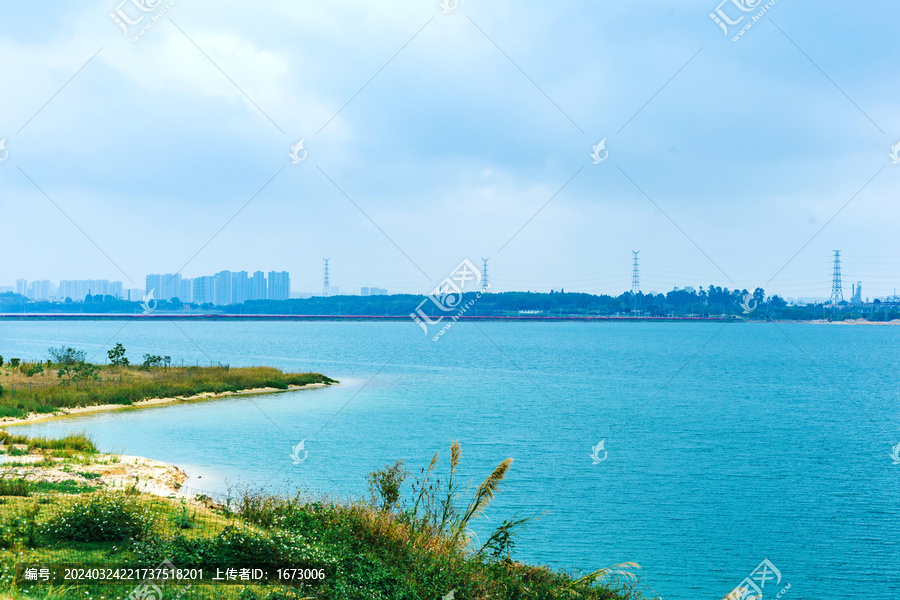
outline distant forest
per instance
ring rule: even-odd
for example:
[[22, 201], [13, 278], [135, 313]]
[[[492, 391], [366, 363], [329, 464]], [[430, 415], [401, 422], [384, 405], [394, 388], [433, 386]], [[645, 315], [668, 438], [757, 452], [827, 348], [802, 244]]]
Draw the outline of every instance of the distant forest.
[[[699, 290], [676, 290], [663, 294], [624, 293], [618, 296], [557, 292], [546, 293], [526, 292], [485, 293], [479, 297], [475, 292], [464, 293], [460, 307], [474, 301], [464, 316], [498, 317], [533, 316], [556, 317], [609, 317], [618, 316], [720, 318], [724, 317], [757, 320], [867, 319], [879, 321], [900, 319], [900, 308], [895, 304], [883, 304], [878, 301], [864, 305], [844, 303], [837, 308], [822, 304], [799, 306], [790, 305], [778, 296], [767, 296], [761, 288], [751, 291], [710, 286]], [[406, 317], [415, 311], [426, 297], [422, 295], [396, 294], [392, 295], [358, 296], [345, 295], [284, 300], [256, 300], [237, 305], [222, 306], [187, 304], [177, 299], [162, 300], [152, 307], [154, 313], [198, 313], [229, 314], [371, 316]], [[140, 314], [144, 312], [140, 303], [117, 299], [110, 296], [89, 296], [82, 301], [67, 299], [63, 302], [31, 301], [23, 296], [7, 292], [0, 295], [0, 313], [79, 313]], [[429, 299], [420, 308], [428, 316], [451, 316], [457, 311], [442, 312]]]

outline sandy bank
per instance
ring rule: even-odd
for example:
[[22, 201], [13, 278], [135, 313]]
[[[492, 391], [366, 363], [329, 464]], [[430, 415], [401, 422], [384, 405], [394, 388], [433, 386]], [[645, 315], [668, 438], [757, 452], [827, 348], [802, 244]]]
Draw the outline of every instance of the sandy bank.
[[[60, 460], [56, 465], [34, 464], [46, 459], [43, 452], [36, 450], [31, 454], [19, 456], [0, 455], [0, 473], [4, 479], [22, 479], [33, 482], [67, 482], [104, 489], [123, 490], [132, 486], [141, 492], [165, 497], [169, 496], [184, 497], [190, 500], [194, 495], [179, 492], [182, 484], [187, 478], [186, 474], [177, 467], [158, 461], [142, 457], [125, 455], [103, 454], [94, 455], [84, 462], [74, 464]], [[6, 446], [0, 446], [0, 450], [6, 450]]]
[[180, 402], [186, 402], [208, 400], [232, 396], [273, 393], [316, 388], [327, 386], [323, 383], [314, 383], [303, 385], [291, 385], [284, 389], [267, 387], [246, 389], [235, 392], [225, 392], [219, 393], [207, 392], [191, 396], [181, 397], [153, 398], [140, 401], [131, 405], [111, 404], [97, 405], [62, 409], [58, 412], [50, 414], [41, 414], [33, 413], [24, 418], [17, 418], [7, 417], [0, 419], [0, 426], [28, 424], [46, 420], [97, 412], [158, 406]]
[[868, 325], [891, 326], [900, 326], [900, 320], [897, 319], [889, 321], [870, 321], [863, 319], [857, 319], [853, 320], [836, 321], [824, 320], [794, 321], [790, 321], [793, 323], [824, 324], [839, 325]]

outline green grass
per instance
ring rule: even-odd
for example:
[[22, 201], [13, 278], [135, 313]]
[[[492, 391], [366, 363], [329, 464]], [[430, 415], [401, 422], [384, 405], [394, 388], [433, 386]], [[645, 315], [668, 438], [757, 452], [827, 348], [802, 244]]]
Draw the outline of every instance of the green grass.
[[64, 480], [66, 481], [52, 482], [41, 481], [37, 482], [29, 482], [28, 489], [31, 494], [48, 494], [52, 492], [63, 494], [84, 494], [93, 492], [98, 489], [96, 486], [86, 485], [74, 480]]
[[0, 479], [0, 496], [13, 496], [26, 497], [35, 494], [48, 494], [52, 492], [64, 494], [80, 494], [89, 493], [97, 490], [97, 487], [83, 484], [77, 481], [72, 480], [68, 480], [56, 482], [42, 481], [27, 481], [23, 479]]
[[[30, 436], [19, 434], [13, 434], [5, 430], [0, 430], [0, 445], [27, 445], [29, 452], [33, 450], [42, 450], [59, 451], [65, 453], [73, 453], [94, 454], [98, 451], [92, 440], [84, 433], [71, 434], [62, 438], [47, 438], [39, 436]], [[9, 450], [10, 455], [15, 455], [11, 448]]]
[[[439, 600], [455, 589], [455, 600], [575, 600], [636, 600], [643, 597], [626, 571], [637, 566], [630, 563], [581, 575], [518, 562], [513, 557], [516, 522], [504, 522], [482, 547], [469, 538], [468, 528], [487, 508], [511, 464], [504, 460], [471, 494], [454, 479], [462, 450], [454, 443], [447, 477], [436, 478], [437, 458], [409, 486], [402, 462], [371, 474], [372, 499], [368, 501], [338, 501], [301, 495], [282, 496], [250, 491], [234, 493], [228, 506], [215, 509], [186, 505], [180, 501], [132, 493], [102, 491], [76, 496], [52, 495], [53, 501], [23, 497], [8, 497], [0, 507], [0, 566], [23, 562], [156, 565], [166, 558], [179, 568], [254, 565], [272, 569], [288, 567], [322, 569], [326, 578], [316, 585], [238, 585], [194, 584], [189, 590], [172, 583], [163, 596], [190, 599], [280, 600], [306, 598], [326, 600]], [[125, 598], [133, 587], [82, 583], [52, 590], [52, 596], [46, 587], [13, 584], [11, 570], [0, 571], [0, 590], [15, 598]]]
[[21, 479], [0, 479], [0, 496], [29, 496], [29, 489], [27, 483]]
[[25, 417], [30, 414], [48, 414], [62, 409], [107, 404], [118, 404], [126, 406], [151, 398], [186, 397], [207, 393], [235, 392], [248, 389], [267, 387], [286, 389], [291, 385], [304, 385], [316, 383], [332, 384], [337, 382], [319, 373], [286, 373], [278, 369], [267, 367], [232, 368], [228, 367], [176, 367], [141, 369], [137, 367], [96, 366], [98, 379], [64, 384], [55, 371], [61, 365], [49, 365], [44, 372], [30, 377], [18, 369], [12, 369], [7, 366], [0, 368], [3, 389], [0, 393], [0, 417]]

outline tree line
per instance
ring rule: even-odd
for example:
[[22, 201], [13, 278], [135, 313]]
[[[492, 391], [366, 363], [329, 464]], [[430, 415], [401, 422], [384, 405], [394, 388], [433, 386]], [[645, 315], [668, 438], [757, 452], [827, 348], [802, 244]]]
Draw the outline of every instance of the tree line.
[[[755, 320], [797, 320], [866, 318], [872, 320], [890, 320], [900, 318], [900, 312], [895, 305], [876, 303], [862, 306], [844, 303], [836, 309], [822, 303], [800, 306], [790, 305], [778, 295], [768, 296], [761, 287], [751, 291], [710, 285], [705, 288], [673, 290], [665, 294], [650, 294], [625, 292], [617, 296], [566, 292], [539, 292], [465, 293], [457, 305], [461, 306], [477, 298], [466, 316], [507, 317], [511, 316], [608, 317], [620, 316], [713, 318], [726, 316]], [[371, 296], [353, 296], [349, 295], [283, 300], [253, 300], [226, 306], [201, 305], [184, 303], [177, 299], [159, 300], [154, 312], [179, 312], [196, 311], [229, 314], [240, 314], [373, 316], [404, 317], [415, 311], [426, 297], [422, 295], [396, 294]], [[113, 298], [96, 296], [89, 302], [61, 302], [31, 301], [14, 293], [0, 294], [0, 312], [139, 314], [143, 312], [142, 304]], [[429, 299], [421, 307], [426, 314], [435, 317], [454, 313], [444, 312]]]

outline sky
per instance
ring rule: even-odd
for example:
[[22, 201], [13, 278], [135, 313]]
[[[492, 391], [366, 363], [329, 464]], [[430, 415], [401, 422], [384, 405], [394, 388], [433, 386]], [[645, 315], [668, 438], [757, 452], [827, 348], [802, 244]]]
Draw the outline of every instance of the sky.
[[[743, 0], [673, 2], [478, 0], [348, 2], [343, 0], [256, 3], [190, 0], [77, 1], [0, 5], [0, 286], [23, 279], [111, 279], [142, 289], [147, 273], [211, 274], [221, 270], [288, 270], [296, 293], [322, 290], [322, 258], [330, 258], [331, 284], [349, 294], [364, 286], [384, 286], [392, 293], [428, 293], [464, 259], [488, 259], [491, 291], [561, 289], [615, 295], [631, 288], [632, 250], [639, 250], [642, 291], [666, 292], [677, 286], [718, 285], [804, 298], [830, 296], [833, 250], [841, 250], [845, 298], [853, 281], [862, 281], [865, 297], [886, 296], [900, 285], [897, 193], [900, 171], [890, 154], [900, 139], [900, 46], [895, 42], [900, 5]], [[730, 22], [725, 31], [709, 16], [718, 9]]]

